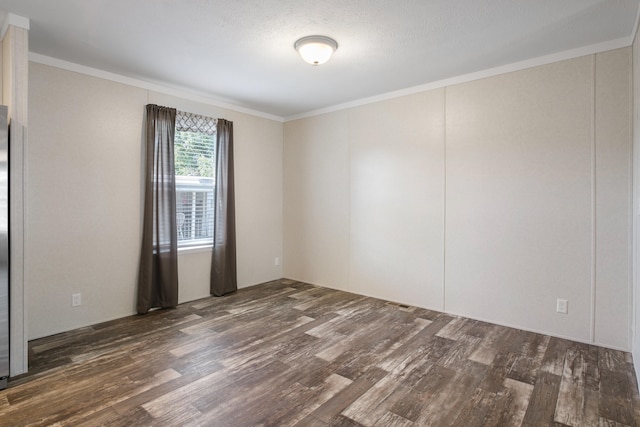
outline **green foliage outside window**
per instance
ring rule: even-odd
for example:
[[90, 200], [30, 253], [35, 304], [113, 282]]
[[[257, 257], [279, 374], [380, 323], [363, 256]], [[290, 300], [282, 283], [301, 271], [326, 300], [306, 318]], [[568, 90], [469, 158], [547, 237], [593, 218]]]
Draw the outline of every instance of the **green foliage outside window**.
[[175, 131], [174, 150], [175, 176], [183, 176], [214, 177], [214, 157], [215, 135], [185, 131]]

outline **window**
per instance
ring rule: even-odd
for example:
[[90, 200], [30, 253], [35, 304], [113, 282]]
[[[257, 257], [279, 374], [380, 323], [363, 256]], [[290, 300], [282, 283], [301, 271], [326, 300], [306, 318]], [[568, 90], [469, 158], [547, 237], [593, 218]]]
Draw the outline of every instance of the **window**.
[[214, 215], [215, 155], [216, 123], [215, 119], [178, 111], [176, 117], [176, 125], [174, 143], [174, 155], [176, 182], [176, 216], [178, 240], [178, 247], [183, 248], [212, 245], [214, 230]]

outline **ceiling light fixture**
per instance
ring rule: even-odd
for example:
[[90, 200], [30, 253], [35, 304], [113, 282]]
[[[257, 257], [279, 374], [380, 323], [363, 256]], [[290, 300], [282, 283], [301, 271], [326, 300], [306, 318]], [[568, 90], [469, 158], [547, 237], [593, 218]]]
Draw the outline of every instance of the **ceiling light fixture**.
[[305, 61], [313, 65], [319, 65], [328, 61], [331, 57], [333, 53], [338, 47], [337, 42], [331, 38], [324, 36], [313, 35], [315, 36], [307, 36], [300, 39], [295, 42], [294, 47]]

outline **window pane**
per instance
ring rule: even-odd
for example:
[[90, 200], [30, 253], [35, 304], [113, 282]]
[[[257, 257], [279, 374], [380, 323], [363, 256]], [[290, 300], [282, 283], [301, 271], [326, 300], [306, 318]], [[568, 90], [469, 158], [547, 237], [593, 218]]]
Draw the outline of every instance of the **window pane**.
[[175, 131], [174, 153], [175, 159], [175, 172], [176, 176], [206, 177], [210, 178], [214, 178], [214, 159], [215, 135], [185, 131]]
[[176, 182], [176, 217], [178, 232], [178, 247], [184, 247], [202, 245], [211, 245], [213, 237], [213, 217], [215, 140], [215, 134], [211, 135], [198, 132], [176, 130], [174, 147]]

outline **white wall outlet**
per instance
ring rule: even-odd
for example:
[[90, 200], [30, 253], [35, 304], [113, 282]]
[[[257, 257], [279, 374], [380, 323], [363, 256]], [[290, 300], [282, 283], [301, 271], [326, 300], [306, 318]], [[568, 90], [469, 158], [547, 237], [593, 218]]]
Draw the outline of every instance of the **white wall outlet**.
[[557, 299], [557, 303], [556, 310], [558, 313], [567, 314], [568, 312], [568, 301], [565, 299]]
[[81, 297], [81, 293], [74, 293], [76, 294], [72, 294], [72, 305], [73, 307], [80, 306], [82, 303]]
[[274, 262], [275, 266], [279, 266], [280, 264], [280, 259], [279, 257], [275, 257], [275, 258]]

